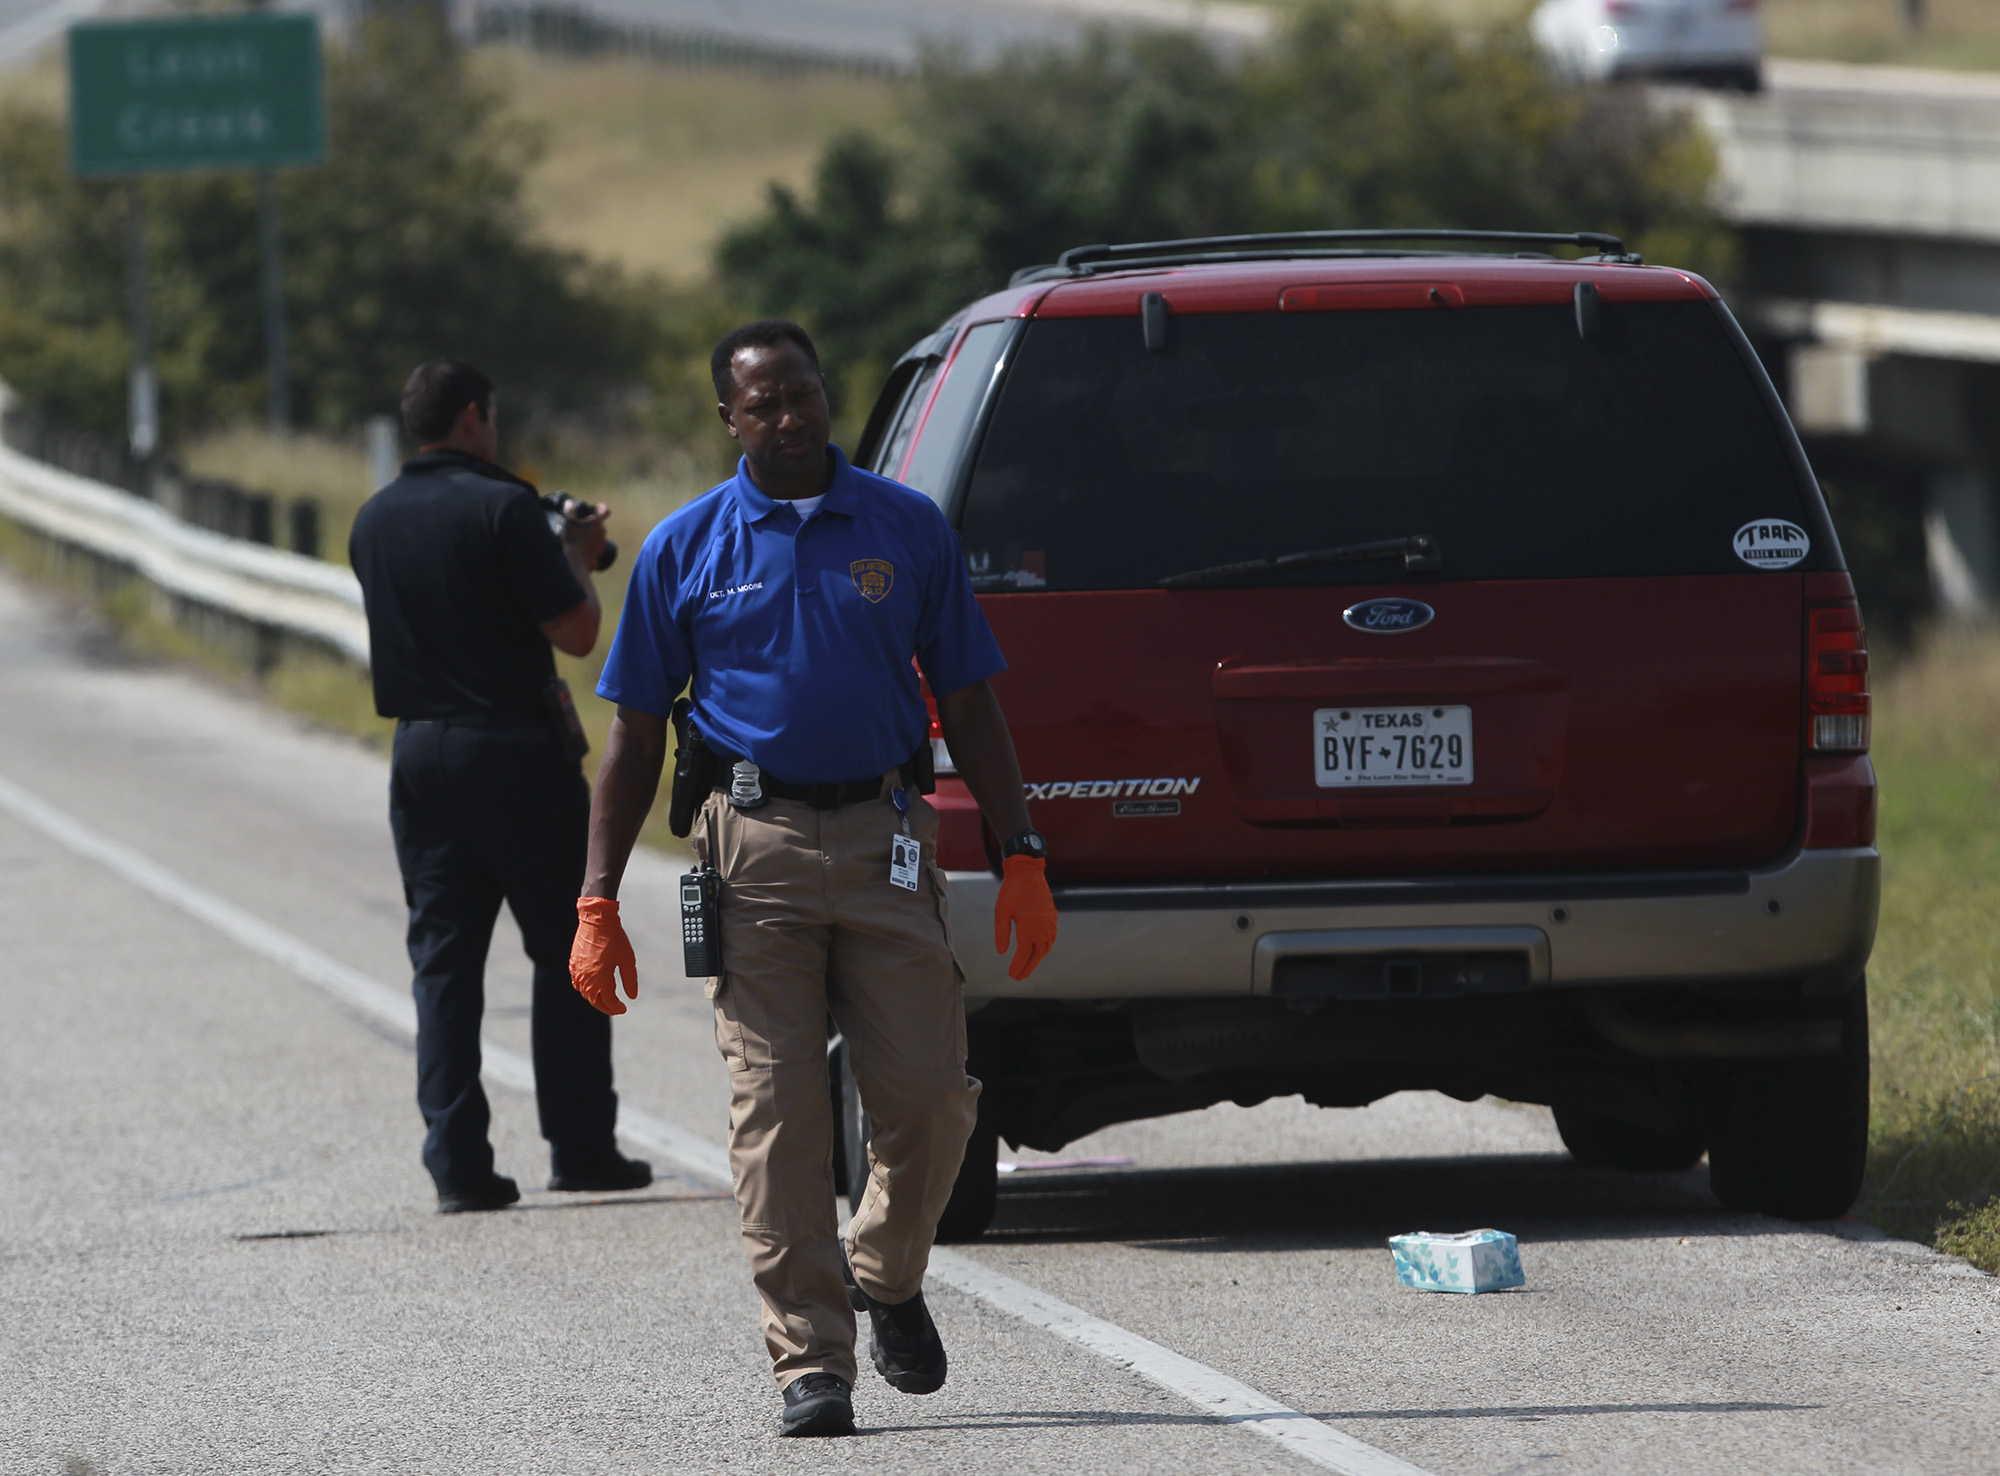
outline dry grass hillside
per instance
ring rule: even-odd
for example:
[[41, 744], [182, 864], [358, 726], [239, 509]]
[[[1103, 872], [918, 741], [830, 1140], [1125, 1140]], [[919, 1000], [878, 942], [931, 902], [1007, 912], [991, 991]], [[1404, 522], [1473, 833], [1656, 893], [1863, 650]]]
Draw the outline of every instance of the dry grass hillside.
[[1991, 0], [1922, 0], [1923, 23], [1913, 30], [1908, 24], [1905, 0], [1765, 0], [1767, 45], [1772, 55], [1828, 58], [1847, 61], [1981, 69], [2000, 69], [2000, 5]]
[[666, 64], [638, 59], [550, 57], [512, 48], [492, 48], [480, 57], [483, 72], [509, 91], [515, 114], [542, 129], [546, 147], [529, 180], [529, 201], [548, 237], [597, 257], [685, 282], [699, 278], [723, 229], [760, 209], [772, 181], [798, 186], [806, 183], [823, 143], [844, 129], [892, 130], [896, 125], [896, 83], [840, 72], [779, 72]]

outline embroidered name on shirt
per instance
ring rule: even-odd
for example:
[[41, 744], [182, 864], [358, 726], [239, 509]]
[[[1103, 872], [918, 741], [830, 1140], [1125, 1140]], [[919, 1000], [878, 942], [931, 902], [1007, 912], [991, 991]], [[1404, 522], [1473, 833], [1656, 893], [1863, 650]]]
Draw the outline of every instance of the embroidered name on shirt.
[[893, 584], [894, 568], [891, 563], [878, 559], [861, 559], [850, 564], [850, 573], [857, 590], [869, 603], [878, 603], [886, 597]]
[[763, 581], [755, 581], [727, 587], [711, 591], [707, 597], [710, 601], [735, 594], [757, 590], [763, 587]]

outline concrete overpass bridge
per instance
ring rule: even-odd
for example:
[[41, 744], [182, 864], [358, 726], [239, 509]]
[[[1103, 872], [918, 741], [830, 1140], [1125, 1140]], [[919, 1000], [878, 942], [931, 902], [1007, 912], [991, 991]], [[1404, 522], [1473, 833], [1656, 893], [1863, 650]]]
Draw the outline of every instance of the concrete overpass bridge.
[[1908, 589], [1916, 568], [1925, 569], [1930, 601], [1949, 612], [1985, 613], [2000, 599], [2000, 108], [2000, 76], [1774, 60], [1761, 95], [1673, 94], [1696, 112], [1716, 142], [1722, 168], [1722, 205], [1743, 238], [1743, 271], [1733, 298], [1782, 390], [1834, 501], [1858, 574]]

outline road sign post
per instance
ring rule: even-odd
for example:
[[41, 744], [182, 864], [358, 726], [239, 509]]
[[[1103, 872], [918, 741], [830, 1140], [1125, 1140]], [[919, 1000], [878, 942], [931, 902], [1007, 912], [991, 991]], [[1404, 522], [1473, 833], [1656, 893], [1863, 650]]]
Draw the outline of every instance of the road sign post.
[[135, 176], [126, 182], [128, 225], [127, 252], [128, 287], [130, 302], [133, 365], [129, 375], [128, 400], [128, 441], [132, 454], [142, 461], [151, 456], [158, 440], [158, 408], [157, 383], [152, 364], [143, 182]]
[[326, 148], [318, 27], [314, 17], [257, 13], [78, 24], [69, 30], [72, 167], [78, 176], [125, 176], [131, 181], [128, 193], [134, 354], [130, 429], [134, 454], [149, 455], [158, 434], [146, 283], [143, 206], [138, 175], [216, 167], [260, 170], [258, 187], [269, 412], [274, 430], [289, 424], [289, 394], [277, 200], [271, 171], [282, 166], [315, 163]]
[[268, 420], [272, 431], [283, 434], [290, 425], [290, 401], [286, 326], [283, 303], [283, 283], [280, 223], [274, 172], [267, 169], [259, 171], [257, 182], [262, 265], [261, 282], [266, 338]]

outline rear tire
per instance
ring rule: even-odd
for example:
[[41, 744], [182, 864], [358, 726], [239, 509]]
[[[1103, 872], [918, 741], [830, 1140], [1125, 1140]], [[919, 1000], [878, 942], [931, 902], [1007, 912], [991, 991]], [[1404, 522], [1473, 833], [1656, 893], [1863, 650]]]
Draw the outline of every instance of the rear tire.
[[1725, 69], [1720, 84], [1727, 89], [1746, 94], [1757, 94], [1763, 90], [1764, 83], [1761, 65], [1753, 62], [1735, 68]]
[[1642, 1126], [1587, 1108], [1559, 1103], [1553, 1109], [1556, 1124], [1565, 1146], [1578, 1164], [1588, 1167], [1641, 1172], [1670, 1172], [1688, 1170], [1701, 1158], [1705, 1145], [1699, 1129], [1683, 1124], [1665, 1132]]
[[859, 1090], [850, 1065], [848, 1047], [843, 1040], [834, 1058], [836, 1069], [834, 1087], [837, 1119], [836, 1150], [841, 1156], [842, 1166], [838, 1176], [848, 1201], [850, 1215], [857, 1213], [869, 1180], [868, 1145], [873, 1123], [861, 1105]]
[[[941, 1243], [961, 1243], [980, 1239], [997, 1212], [997, 1132], [980, 1121], [972, 1132], [950, 1197], [939, 1221], [935, 1239]], [[857, 1213], [869, 1181], [868, 1144], [873, 1124], [861, 1104], [859, 1090], [849, 1063], [845, 1041], [830, 1052], [830, 1072], [835, 1115], [836, 1188], [847, 1196], [850, 1215]]]
[[828, 1041], [828, 1072], [832, 1129], [832, 1161], [834, 1189], [837, 1196], [846, 1196], [849, 1184], [845, 1143], [847, 1136], [843, 1089], [844, 1039], [835, 1033]]
[[964, 1157], [951, 1196], [937, 1226], [936, 1240], [941, 1243], [961, 1243], [979, 1240], [990, 1226], [997, 1212], [997, 1131], [981, 1123], [975, 1127], [966, 1147]]
[[1711, 1187], [1727, 1208], [1797, 1220], [1833, 1219], [1845, 1213], [1858, 1198], [1865, 1166], [1869, 1119], [1869, 1049], [1865, 981], [1841, 1000], [1842, 1050], [1838, 1057], [1744, 1063], [1733, 1068], [1721, 1088], [1710, 1147]]

